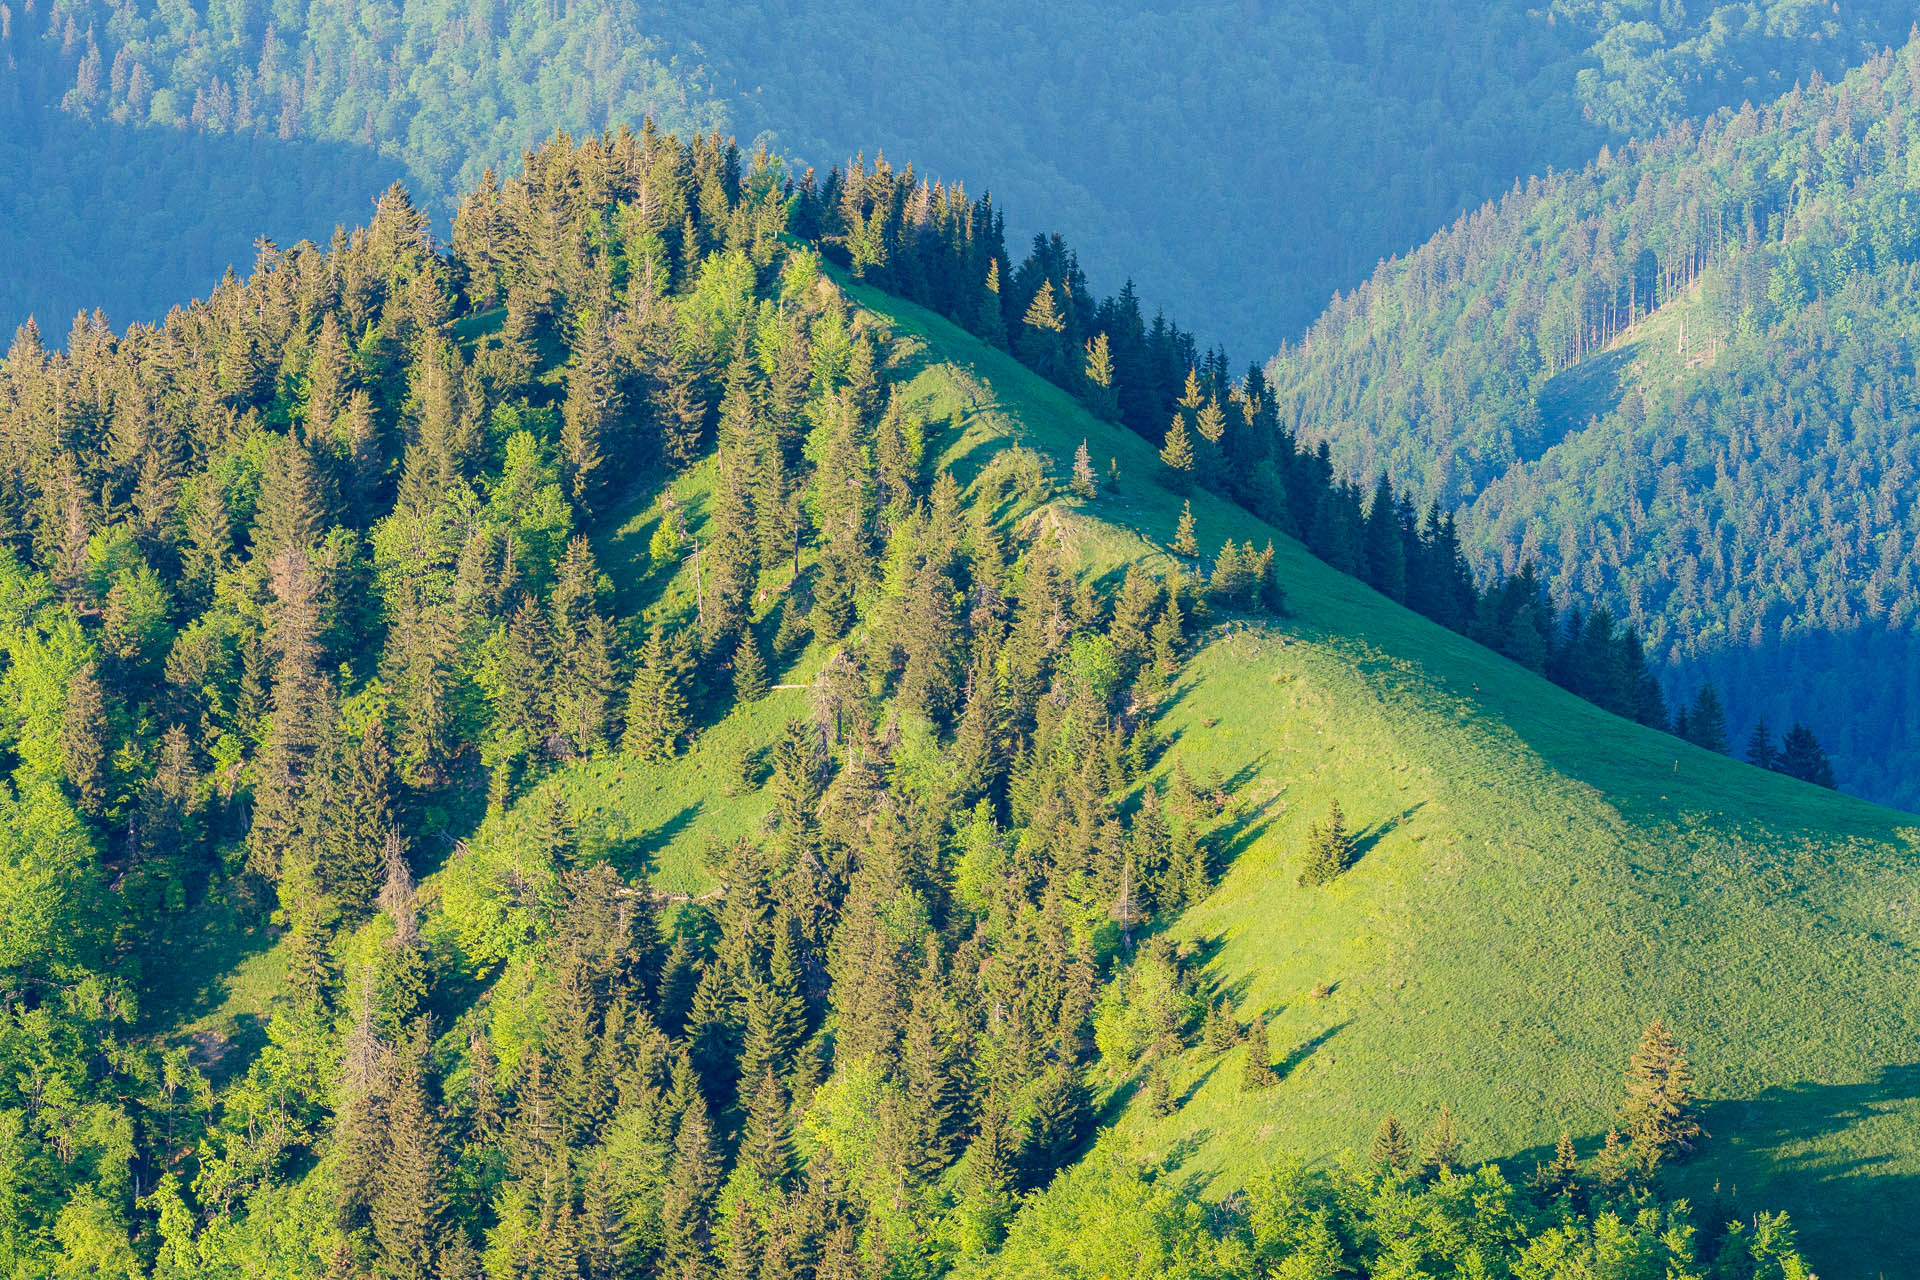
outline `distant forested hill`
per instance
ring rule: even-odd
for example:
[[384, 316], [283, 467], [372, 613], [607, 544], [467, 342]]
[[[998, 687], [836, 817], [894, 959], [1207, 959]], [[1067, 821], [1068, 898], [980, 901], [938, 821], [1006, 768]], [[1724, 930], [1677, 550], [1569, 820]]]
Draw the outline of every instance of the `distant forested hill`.
[[584, 133], [651, 116], [664, 127], [693, 133], [727, 124], [727, 111], [706, 92], [697, 64], [669, 56], [636, 7], [616, 0], [370, 3], [117, 3], [93, 0], [0, 0], [0, 171], [9, 177], [0, 207], [0, 322], [8, 331], [30, 312], [61, 332], [78, 308], [105, 307], [114, 318], [154, 320], [170, 305], [209, 292], [225, 263], [248, 264], [255, 238], [326, 240], [336, 226], [364, 223], [375, 195], [403, 177], [446, 230], [454, 191], [474, 185], [487, 164], [517, 166], [521, 153], [561, 129]]
[[822, 166], [865, 144], [909, 155], [1029, 213], [1032, 230], [1066, 230], [1103, 286], [1134, 273], [1145, 294], [1233, 343], [1266, 349], [1307, 321], [1325, 296], [1525, 174], [1584, 161], [1598, 147], [1728, 103], [1769, 100], [1815, 69], [1832, 77], [1908, 32], [1911, 8], [1879, 0], [1846, 6], [1772, 0], [1727, 4], [1444, 4], [1421, 0], [1354, 6], [1311, 0], [1264, 6], [1197, 0], [1143, 7], [1098, 0], [1043, 6], [992, 1], [949, 9], [861, 4], [634, 4], [628, 0], [203, 3], [7, 0], [0, 21], [0, 111], [8, 192], [0, 216], [0, 326], [33, 312], [57, 329], [83, 304], [134, 320], [211, 286], [219, 261], [249, 262], [259, 233], [285, 243], [363, 220], [384, 179], [404, 172], [422, 205], [444, 219], [449, 196], [559, 127], [578, 133], [653, 114], [665, 128], [771, 134], [778, 148]]
[[1912, 483], [1920, 452], [1920, 221], [1920, 43], [1878, 59], [1841, 82], [1675, 131], [1525, 189], [1467, 218], [1335, 305], [1273, 368], [1284, 422], [1331, 444], [1338, 464], [1362, 476], [1384, 469], [1423, 496], [1466, 506], [1461, 528], [1471, 556], [1483, 570], [1538, 563], [1558, 600], [1604, 600], [1688, 681], [1715, 678], [1729, 699], [1738, 738], [1754, 720], [1809, 719], [1836, 750], [1842, 782], [1883, 799], [1915, 805], [1920, 747], [1920, 518]]

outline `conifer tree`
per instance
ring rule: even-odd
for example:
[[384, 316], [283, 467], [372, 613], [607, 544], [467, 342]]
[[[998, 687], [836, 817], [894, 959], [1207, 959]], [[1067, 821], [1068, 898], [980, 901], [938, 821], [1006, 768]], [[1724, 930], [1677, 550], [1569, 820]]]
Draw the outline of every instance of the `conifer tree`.
[[1114, 384], [1115, 374], [1110, 342], [1106, 331], [1101, 331], [1086, 343], [1086, 358], [1083, 370], [1084, 397], [1090, 411], [1104, 421], [1117, 422], [1119, 418], [1119, 398]]
[[1185, 905], [1192, 906], [1205, 899], [1212, 887], [1205, 844], [1199, 837], [1193, 821], [1183, 821], [1177, 825], [1173, 833], [1172, 856], [1175, 873], [1180, 877], [1180, 895]]
[[540, 1216], [528, 1269], [535, 1275], [563, 1280], [579, 1280], [579, 1226], [575, 1203], [575, 1182], [570, 1149], [563, 1143], [554, 1149], [542, 1172]]
[[1256, 1018], [1246, 1038], [1246, 1054], [1240, 1088], [1242, 1092], [1255, 1092], [1276, 1084], [1278, 1078], [1270, 1063], [1269, 1037], [1264, 1015]]
[[1298, 882], [1303, 885], [1318, 885], [1328, 883], [1340, 875], [1348, 866], [1352, 856], [1352, 841], [1345, 824], [1344, 815], [1336, 798], [1330, 802], [1328, 815], [1324, 822], [1311, 825], [1308, 830], [1306, 863]]
[[1620, 1110], [1630, 1148], [1643, 1173], [1650, 1174], [1664, 1162], [1689, 1154], [1705, 1133], [1698, 1124], [1691, 1066], [1663, 1019], [1656, 1019], [1647, 1027], [1628, 1067], [1625, 1099]]
[[963, 1226], [965, 1241], [976, 1255], [995, 1249], [1003, 1239], [1017, 1202], [1006, 1123], [998, 1106], [990, 1102], [965, 1157], [964, 1191], [957, 1215]]
[[580, 1242], [583, 1280], [617, 1280], [631, 1272], [628, 1262], [631, 1228], [621, 1207], [611, 1163], [603, 1158], [594, 1162], [587, 1172], [580, 1217]]
[[1016, 352], [1024, 362], [1044, 376], [1052, 376], [1059, 368], [1060, 342], [1065, 323], [1058, 312], [1052, 280], [1043, 280], [1025, 312], [1016, 346]]
[[763, 1071], [787, 1072], [805, 1038], [807, 1026], [806, 997], [798, 957], [798, 941], [791, 917], [784, 914], [773, 923], [774, 943], [766, 975], [749, 981], [744, 997], [745, 1045], [739, 1068], [743, 1081], [756, 1081]]
[[1195, 455], [1184, 416], [1175, 413], [1165, 434], [1159, 456], [1167, 474], [1167, 484], [1177, 492], [1184, 492], [1191, 488], [1195, 463]]
[[1097, 494], [1097, 480], [1091, 462], [1087, 440], [1083, 438], [1076, 450], [1073, 462], [1070, 487], [1073, 494], [1085, 500], [1092, 500]]
[[1685, 722], [1687, 739], [1700, 747], [1714, 752], [1725, 753], [1728, 749], [1726, 721], [1723, 707], [1718, 694], [1711, 683], [1701, 685]]
[[1635, 1157], [1631, 1146], [1623, 1140], [1618, 1128], [1608, 1127], [1600, 1152], [1594, 1158], [1593, 1171], [1595, 1182], [1603, 1191], [1612, 1192], [1624, 1187], [1635, 1170]]
[[679, 1118], [671, 1170], [660, 1205], [664, 1260], [676, 1271], [700, 1264], [712, 1243], [712, 1212], [718, 1188], [721, 1165], [704, 1099], [697, 1088], [690, 1092]]
[[96, 674], [94, 664], [88, 663], [78, 668], [69, 680], [60, 727], [60, 743], [66, 777], [83, 811], [95, 815], [101, 813], [106, 797], [107, 726], [105, 692]]
[[1195, 428], [1200, 436], [1210, 446], [1219, 446], [1225, 434], [1226, 418], [1217, 398], [1209, 397], [1205, 404], [1200, 407], [1195, 416]]
[[1178, 674], [1184, 640], [1182, 614], [1177, 597], [1170, 595], [1165, 608], [1152, 633], [1153, 667], [1162, 681], [1169, 681]]
[[651, 764], [673, 758], [688, 727], [685, 693], [683, 689], [680, 659], [663, 623], [656, 621], [642, 650], [639, 666], [630, 686], [622, 745], [626, 751]]
[[1769, 727], [1762, 718], [1756, 724], [1748, 740], [1745, 752], [1747, 761], [1762, 769], [1773, 771], [1779, 764], [1779, 752], [1773, 741]]
[[1175, 555], [1190, 559], [1197, 558], [1199, 554], [1194, 517], [1189, 500], [1183, 507], [1171, 548]]
[[765, 697], [771, 686], [765, 662], [756, 637], [751, 627], [742, 627], [740, 640], [733, 658], [733, 679], [735, 697], [742, 702], [753, 702]]
[[605, 435], [620, 406], [614, 354], [605, 319], [594, 311], [584, 310], [576, 320], [572, 357], [567, 369], [560, 450], [566, 467], [570, 497], [586, 508], [598, 486]]
[[1396, 1114], [1390, 1110], [1382, 1120], [1376, 1132], [1371, 1149], [1371, 1160], [1375, 1167], [1385, 1172], [1396, 1174], [1406, 1172], [1412, 1157], [1410, 1142]]
[[428, 1047], [425, 1029], [416, 1027], [406, 1043], [394, 1052], [386, 1094], [387, 1147], [381, 1166], [378, 1192], [372, 1205], [372, 1223], [379, 1250], [381, 1275], [399, 1280], [427, 1280], [435, 1275], [434, 1259], [442, 1244], [447, 1207], [445, 1188], [446, 1164], [441, 1136], [423, 1076]]
[[1550, 1200], [1575, 1188], [1579, 1170], [1578, 1158], [1569, 1132], [1563, 1132], [1556, 1145], [1553, 1160], [1536, 1166], [1532, 1183], [1542, 1198]]
[[337, 900], [349, 920], [363, 919], [372, 909], [384, 874], [387, 838], [393, 831], [391, 804], [393, 767], [384, 724], [377, 719], [369, 721], [354, 755], [340, 811], [329, 825], [323, 882]]
[[1378, 481], [1369, 510], [1365, 530], [1365, 564], [1367, 580], [1377, 590], [1395, 600], [1405, 601], [1408, 594], [1407, 538], [1400, 522], [1400, 514], [1388, 479], [1383, 472]]
[[821, 557], [814, 589], [814, 605], [809, 619], [811, 628], [818, 639], [827, 642], [837, 640], [846, 634], [854, 620], [856, 612], [854, 582], [852, 574], [840, 556], [830, 550]]
[[794, 1157], [792, 1153], [787, 1095], [771, 1069], [760, 1074], [752, 1095], [741, 1140], [740, 1161], [773, 1188], [784, 1189], [794, 1174]]
[[1156, 1058], [1150, 1068], [1146, 1090], [1149, 1113], [1156, 1118], [1163, 1118], [1173, 1113], [1176, 1108], [1164, 1063]]
[[1069, 1062], [1057, 1062], [1042, 1075], [1034, 1096], [1032, 1117], [1024, 1159], [1027, 1168], [1038, 1182], [1062, 1166], [1067, 1156], [1078, 1143], [1089, 1120], [1089, 1098], [1078, 1067]]
[[1241, 1029], [1229, 1009], [1224, 997], [1218, 997], [1210, 1004], [1203, 1020], [1201, 1037], [1203, 1050], [1210, 1054], [1224, 1053], [1240, 1040]]
[[1836, 785], [1830, 761], [1824, 749], [1806, 726], [1797, 721], [1782, 741], [1782, 747], [1776, 767], [1781, 772], [1798, 779], [1831, 789]]
[[1421, 1151], [1421, 1169], [1430, 1176], [1438, 1176], [1451, 1172], [1460, 1162], [1460, 1146], [1454, 1116], [1449, 1104], [1443, 1102], [1433, 1125], [1426, 1135]]

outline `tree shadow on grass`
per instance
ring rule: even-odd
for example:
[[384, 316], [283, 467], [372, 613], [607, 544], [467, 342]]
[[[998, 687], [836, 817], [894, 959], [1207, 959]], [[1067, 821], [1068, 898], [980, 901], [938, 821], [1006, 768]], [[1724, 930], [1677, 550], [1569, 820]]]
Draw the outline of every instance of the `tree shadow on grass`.
[[1347, 866], [1350, 870], [1370, 853], [1382, 839], [1396, 831], [1407, 822], [1424, 806], [1425, 802], [1420, 801], [1396, 815], [1380, 821], [1358, 832], [1352, 838]]
[[606, 838], [596, 848], [596, 852], [629, 882], [634, 882], [651, 873], [658, 861], [659, 855], [700, 818], [704, 807], [702, 802], [695, 802], [682, 808], [663, 823], [643, 833], [622, 838]]
[[232, 989], [232, 974], [248, 960], [272, 948], [278, 933], [265, 920], [265, 909], [231, 882], [215, 889], [193, 908], [172, 918], [160, 938], [144, 946], [141, 957], [144, 978], [140, 1014], [143, 1027], [152, 1031], [193, 1021], [212, 1012], [225, 1003]]
[[1352, 1023], [1350, 1018], [1330, 1026], [1299, 1044], [1279, 1061], [1273, 1064], [1274, 1073], [1282, 1080], [1287, 1079], [1325, 1045]]

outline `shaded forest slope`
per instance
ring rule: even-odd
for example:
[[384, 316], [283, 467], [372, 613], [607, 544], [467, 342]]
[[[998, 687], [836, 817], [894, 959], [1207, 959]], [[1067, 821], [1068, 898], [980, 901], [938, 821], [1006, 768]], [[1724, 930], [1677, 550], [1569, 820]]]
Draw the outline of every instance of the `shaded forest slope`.
[[1637, 631], [1676, 685], [1714, 679], [1727, 696], [1737, 745], [1756, 720], [1809, 722], [1834, 752], [1841, 785], [1893, 803], [1914, 804], [1920, 731], [1920, 650], [1914, 638], [1920, 520], [1909, 481], [1920, 444], [1914, 382], [1917, 242], [1911, 217], [1920, 193], [1913, 117], [1920, 46], [1909, 45], [1836, 83], [1672, 132], [1521, 190], [1467, 218], [1343, 299], [1272, 364], [1283, 419], [1308, 438], [1330, 441], [1337, 464], [1365, 477], [1384, 469], [1423, 497], [1462, 507], [1462, 534], [1478, 570], [1510, 572], [1532, 561], [1559, 605], [1603, 603]]

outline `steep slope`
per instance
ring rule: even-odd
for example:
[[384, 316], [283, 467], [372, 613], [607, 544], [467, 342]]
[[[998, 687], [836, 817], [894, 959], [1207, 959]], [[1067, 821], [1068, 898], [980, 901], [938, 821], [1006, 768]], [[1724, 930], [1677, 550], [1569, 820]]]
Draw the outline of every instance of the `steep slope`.
[[[1119, 1127], [1157, 1152], [1182, 1152], [1218, 1196], [1276, 1151], [1315, 1157], [1364, 1146], [1388, 1109], [1419, 1126], [1449, 1101], [1465, 1128], [1472, 1158], [1545, 1159], [1564, 1125], [1588, 1152], [1613, 1120], [1626, 1058], [1643, 1024], [1661, 1015], [1678, 1025], [1700, 1072], [1713, 1139], [1675, 1183], [1704, 1203], [1716, 1183], [1746, 1205], [1789, 1208], [1822, 1275], [1862, 1275], [1916, 1264], [1901, 1209], [1920, 1207], [1908, 1128], [1920, 1114], [1920, 1094], [1905, 1068], [1914, 1059], [1920, 836], [1908, 817], [1756, 770], [1608, 715], [1338, 574], [1234, 507], [1194, 497], [1203, 551], [1224, 538], [1274, 540], [1290, 617], [1276, 623], [1231, 622], [1208, 632], [1163, 723], [1190, 772], [1224, 779], [1236, 802], [1218, 837], [1231, 866], [1218, 890], [1175, 927], [1198, 945], [1243, 1022], [1267, 1015], [1282, 1083], [1269, 1093], [1240, 1094], [1241, 1053], [1183, 1052], [1171, 1077], [1180, 1108], [1159, 1121], [1136, 1103]], [[936, 317], [869, 293], [861, 297], [927, 346], [910, 392], [931, 421], [952, 423], [948, 453], [978, 459], [982, 435], [1044, 450], [1062, 471], [1080, 439], [1120, 465], [1119, 493], [1055, 508], [1066, 538], [1097, 574], [1137, 560], [1163, 564], [1181, 500], [1158, 486], [1152, 449], [1091, 419], [1068, 397]], [[1325, 889], [1297, 885], [1305, 828], [1336, 798], [1361, 836], [1359, 863]], [[1106, 1078], [1123, 1099], [1141, 1082], [1129, 1061]]]
[[1841, 784], [1886, 801], [1913, 805], [1920, 747], [1920, 652], [1914, 637], [1919, 517], [1907, 482], [1920, 446], [1912, 375], [1916, 323], [1912, 106], [1920, 46], [1907, 46], [1827, 88], [1796, 92], [1765, 110], [1722, 115], [1521, 190], [1465, 220], [1334, 305], [1306, 339], [1273, 363], [1284, 416], [1307, 438], [1328, 440], [1340, 465], [1366, 475], [1383, 468], [1423, 497], [1462, 507], [1462, 528], [1477, 568], [1510, 572], [1527, 560], [1540, 566], [1558, 603], [1602, 602], [1635, 626], [1678, 686], [1713, 678], [1730, 702], [1737, 746], [1755, 721], [1808, 721], [1835, 752]]
[[[1321, 298], [1522, 174], [1580, 162], [1596, 148], [1720, 106], [1772, 97], [1812, 70], [1832, 76], [1907, 33], [1911, 12], [1885, 0], [1826, 9], [1789, 0], [1628, 7], [1580, 0], [1459, 6], [1409, 0], [1364, 9], [1318, 0], [1259, 7], [1209, 0], [1143, 7], [1098, 0], [1042, 8], [1002, 2], [945, 11], [848, 3], [726, 6], [599, 0], [568, 4], [153, 5], [136, 0], [55, 0], [0, 20], [0, 60], [17, 78], [0, 89], [12, 186], [0, 249], [79, 238], [90, 251], [0, 281], [0, 329], [32, 312], [59, 330], [79, 305], [142, 321], [211, 286], [225, 260], [244, 264], [259, 233], [285, 244], [364, 219], [371, 171], [405, 177], [435, 216], [489, 164], [507, 167], [552, 130], [594, 131], [651, 113], [667, 129], [731, 128], [821, 167], [875, 144], [998, 197], [1017, 213], [1016, 231], [1066, 230], [1107, 289], [1132, 273], [1148, 296], [1237, 345], [1265, 351], [1309, 319]], [[205, 182], [208, 171], [245, 177], [201, 200], [172, 200], [156, 213], [151, 193], [162, 179]], [[153, 270], [73, 274], [88, 263], [125, 263], [178, 241], [195, 245]], [[1223, 244], [1243, 272], [1217, 270]]]

